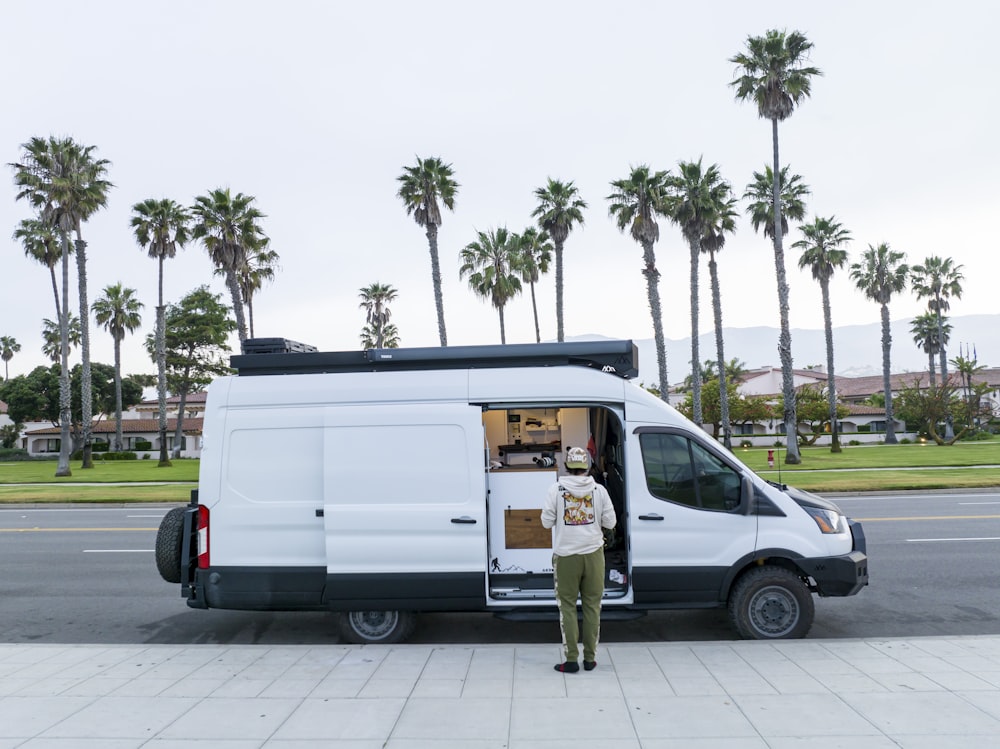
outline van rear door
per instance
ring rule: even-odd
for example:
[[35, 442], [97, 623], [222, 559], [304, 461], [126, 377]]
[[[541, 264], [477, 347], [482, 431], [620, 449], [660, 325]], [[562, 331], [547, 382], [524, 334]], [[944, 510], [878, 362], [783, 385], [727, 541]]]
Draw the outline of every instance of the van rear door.
[[484, 433], [481, 408], [462, 403], [405, 404], [328, 407], [325, 413], [324, 440], [324, 518], [327, 566], [327, 584], [323, 599], [335, 610], [454, 610], [485, 607], [486, 534]]

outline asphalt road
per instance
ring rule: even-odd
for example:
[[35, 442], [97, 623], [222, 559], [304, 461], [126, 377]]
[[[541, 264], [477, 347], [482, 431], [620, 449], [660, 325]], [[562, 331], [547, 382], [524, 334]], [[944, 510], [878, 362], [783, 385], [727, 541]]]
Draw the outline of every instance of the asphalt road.
[[[191, 610], [179, 595], [179, 586], [163, 582], [156, 571], [152, 552], [156, 529], [166, 507], [135, 506], [82, 508], [0, 508], [0, 642], [87, 643], [224, 643], [323, 644], [339, 642], [334, 615], [321, 613], [271, 613]], [[830, 638], [1000, 634], [1000, 492], [959, 494], [931, 493], [836, 498], [848, 515], [863, 521], [868, 540], [871, 585], [853, 598], [816, 599], [816, 621], [809, 636]], [[424, 614], [412, 641], [416, 643], [549, 642], [559, 637], [554, 622], [512, 623], [500, 621], [487, 614]], [[603, 623], [602, 638], [606, 642], [734, 639], [724, 610], [656, 612], [636, 621]]]

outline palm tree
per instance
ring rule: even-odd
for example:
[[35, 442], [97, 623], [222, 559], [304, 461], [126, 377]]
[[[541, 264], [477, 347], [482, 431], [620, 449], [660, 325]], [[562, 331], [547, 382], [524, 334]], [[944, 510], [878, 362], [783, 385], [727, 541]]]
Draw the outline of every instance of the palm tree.
[[778, 130], [778, 123], [790, 117], [796, 105], [811, 94], [811, 79], [822, 74], [819, 68], [803, 65], [813, 44], [799, 31], [788, 32], [771, 29], [762, 36], [746, 38], [746, 50], [729, 59], [739, 68], [738, 77], [729, 84], [736, 90], [736, 100], [755, 103], [760, 118], [771, 120], [772, 129], [772, 192], [773, 226], [779, 228], [773, 235], [781, 324], [779, 352], [781, 358], [784, 402], [784, 418], [787, 436], [786, 463], [801, 463], [797, 440], [792, 437], [797, 431], [790, 333], [788, 326], [788, 291], [785, 276], [782, 236], [785, 230], [782, 211]]
[[246, 266], [248, 254], [255, 248], [263, 244], [266, 238], [258, 222], [266, 216], [253, 205], [255, 197], [240, 193], [232, 194], [229, 188], [218, 188], [195, 198], [195, 204], [191, 209], [195, 221], [191, 238], [202, 241], [215, 266], [223, 272], [232, 301], [239, 339], [242, 344], [247, 338], [247, 327], [243, 297], [238, 278]]
[[136, 298], [134, 289], [124, 288], [121, 283], [105, 286], [103, 296], [94, 301], [93, 310], [97, 323], [103, 326], [112, 336], [114, 343], [115, 411], [115, 421], [116, 425], [114, 451], [119, 452], [123, 449], [122, 428], [122, 390], [121, 367], [121, 343], [127, 333], [134, 332], [142, 324], [140, 311], [144, 305]]
[[[385, 331], [390, 324], [391, 312], [387, 304], [396, 299], [397, 291], [392, 285], [375, 282], [366, 287], [360, 289], [361, 304], [358, 306], [366, 311], [366, 330], [370, 329], [372, 340], [374, 344], [371, 348], [385, 348]], [[364, 331], [361, 336], [364, 338]]]
[[[769, 166], [765, 166], [762, 172], [753, 171], [753, 181], [747, 185], [743, 197], [748, 203], [746, 211], [750, 218], [755, 231], [763, 231], [764, 236], [773, 240], [775, 233], [773, 193], [773, 169]], [[801, 175], [795, 174], [789, 175], [789, 165], [780, 169], [779, 178], [781, 186], [781, 194], [780, 201], [782, 209], [781, 224], [783, 236], [788, 234], [789, 230], [788, 220], [801, 221], [805, 218], [806, 212], [805, 197], [812, 193], [809, 186], [805, 184]]]
[[270, 240], [265, 236], [259, 246], [255, 245], [248, 248], [245, 264], [238, 276], [238, 280], [243, 298], [246, 303], [250, 337], [255, 338], [253, 306], [253, 298], [265, 283], [273, 280], [276, 272], [280, 267], [278, 263], [279, 258], [278, 253], [270, 248]]
[[556, 293], [557, 341], [564, 342], [563, 273], [563, 250], [566, 239], [576, 224], [582, 225], [584, 221], [582, 211], [587, 208], [587, 203], [579, 197], [579, 192], [572, 181], [564, 182], [548, 178], [546, 186], [535, 189], [535, 195], [538, 200], [538, 204], [531, 214], [537, 221], [539, 227], [550, 235], [554, 244], [556, 265], [555, 279]]
[[721, 178], [718, 165], [714, 164], [703, 171], [701, 157], [695, 162], [679, 161], [677, 174], [668, 176], [666, 181], [668, 195], [666, 203], [669, 217], [681, 230], [684, 239], [688, 242], [690, 253], [690, 299], [692, 386], [692, 409], [693, 421], [700, 425], [702, 421], [701, 392], [701, 378], [697, 364], [700, 360], [699, 343], [699, 267], [702, 248], [701, 243], [708, 230], [708, 224], [717, 206], [720, 191], [727, 191], [728, 186]]
[[489, 300], [498, 312], [502, 345], [506, 343], [504, 309], [508, 301], [522, 291], [517, 264], [521, 238], [502, 227], [488, 232], [478, 232], [478, 238], [460, 251], [460, 278], [468, 277], [469, 285], [476, 295]]
[[21, 351], [21, 344], [17, 342], [15, 338], [11, 336], [2, 336], [0, 339], [0, 356], [3, 360], [5, 365], [5, 380], [9, 380], [9, 370], [8, 368], [9, 362], [17, 352]]
[[[371, 325], [365, 325], [360, 335], [361, 343], [363, 349], [383, 348], [398, 348], [400, 343], [399, 334], [396, 325], [392, 323], [388, 323], [377, 332]], [[381, 344], [378, 343], [378, 336], [381, 336]]]
[[397, 195], [403, 202], [408, 215], [412, 215], [418, 225], [425, 228], [428, 241], [431, 260], [432, 279], [437, 315], [438, 327], [441, 346], [448, 346], [444, 315], [437, 237], [438, 227], [442, 224], [441, 203], [449, 210], [454, 210], [454, 201], [459, 185], [453, 178], [453, 167], [435, 156], [425, 159], [417, 158], [416, 166], [404, 167], [404, 172], [396, 179], [400, 184]]
[[[961, 271], [963, 266], [954, 264], [953, 258], [942, 258], [938, 256], [928, 256], [923, 263], [912, 267], [912, 287], [919, 299], [928, 298], [928, 309], [935, 314], [938, 322], [938, 339], [941, 343], [939, 357], [942, 385], [948, 386], [947, 356], [943, 332], [943, 314], [950, 309], [949, 299], [961, 299], [963, 275]], [[949, 411], [945, 424], [945, 440], [952, 440], [954, 436], [952, 418]]]
[[[42, 335], [43, 339], [42, 352], [53, 364], [60, 364], [62, 355], [62, 344], [61, 323], [53, 321], [47, 318], [43, 318], [43, 326]], [[79, 318], [70, 312], [67, 328], [68, 348], [73, 347], [79, 347], [81, 335]]]
[[49, 268], [56, 309], [56, 318], [61, 319], [61, 306], [57, 278], [55, 270], [62, 256], [61, 242], [57, 231], [48, 223], [40, 219], [24, 219], [19, 224], [12, 237], [21, 242], [26, 256]]
[[881, 305], [883, 364], [883, 382], [885, 397], [886, 421], [885, 444], [897, 444], [894, 428], [891, 384], [890, 380], [891, 364], [890, 360], [891, 344], [891, 331], [888, 305], [893, 295], [899, 293], [905, 288], [909, 272], [904, 253], [892, 251], [887, 243], [880, 243], [877, 247], [869, 245], [860, 262], [851, 265], [850, 276], [858, 288], [870, 299]]
[[609, 204], [609, 215], [614, 218], [620, 231], [628, 229], [631, 235], [643, 248], [644, 266], [642, 273], [646, 277], [648, 300], [653, 323], [655, 344], [657, 355], [660, 398], [669, 403], [669, 383], [667, 377], [666, 355], [658, 281], [660, 274], [656, 267], [654, 244], [659, 238], [659, 228], [656, 215], [668, 217], [668, 209], [666, 205], [668, 171], [651, 172], [647, 165], [633, 167], [628, 178], [611, 182], [614, 192], [607, 197]]
[[15, 183], [19, 190], [17, 200], [26, 199], [37, 212], [39, 220], [59, 232], [62, 245], [62, 303], [59, 316], [61, 343], [60, 413], [61, 445], [56, 476], [70, 476], [69, 457], [71, 406], [68, 359], [69, 274], [68, 265], [70, 237], [75, 230], [81, 325], [82, 373], [81, 381], [83, 458], [83, 468], [92, 467], [90, 456], [90, 437], [92, 426], [92, 397], [89, 349], [89, 309], [87, 301], [86, 245], [82, 237], [82, 223], [107, 202], [107, 194], [112, 185], [106, 178], [108, 161], [94, 158], [94, 146], [80, 146], [70, 138], [35, 137], [22, 145], [22, 162], [11, 164], [15, 172]]
[[169, 467], [171, 463], [168, 456], [167, 447], [165, 317], [163, 286], [164, 260], [175, 257], [178, 247], [183, 248], [190, 238], [190, 215], [185, 207], [170, 199], [148, 199], [133, 205], [133, 215], [130, 222], [137, 243], [146, 249], [149, 257], [158, 260], [158, 295], [154, 339], [156, 348], [158, 411], [160, 446], [159, 467]]
[[700, 243], [700, 251], [709, 253], [709, 267], [713, 306], [713, 316], [720, 385], [720, 419], [723, 432], [724, 445], [730, 450], [732, 446], [732, 433], [729, 409], [729, 395], [727, 387], [727, 378], [731, 380], [737, 360], [726, 363], [724, 348], [721, 297], [715, 253], [722, 250], [725, 244], [725, 235], [735, 233], [736, 200], [732, 195], [730, 184], [720, 181], [712, 191], [711, 208]]
[[540, 330], [535, 291], [535, 284], [539, 281], [540, 275], [548, 272], [552, 256], [553, 245], [549, 240], [549, 234], [544, 230], [539, 231], [533, 227], [529, 227], [520, 234], [519, 240], [518, 257], [516, 265], [520, 272], [522, 282], [530, 284], [532, 307], [533, 311], [536, 337], [536, 343], [540, 343]]
[[942, 323], [939, 330], [937, 315], [929, 311], [912, 318], [910, 329], [915, 344], [923, 350], [928, 356], [928, 364], [929, 378], [931, 389], [936, 387], [935, 366], [935, 359], [942, 347], [947, 345], [952, 328], [951, 324], [946, 322], [947, 318], [942, 317]]
[[799, 227], [805, 238], [793, 243], [793, 247], [802, 250], [798, 263], [800, 269], [810, 268], [813, 278], [820, 283], [826, 346], [827, 380], [827, 395], [830, 415], [831, 433], [831, 452], [841, 452], [837, 421], [832, 322], [829, 292], [829, 282], [835, 270], [844, 267], [847, 261], [847, 252], [839, 248], [851, 240], [851, 233], [832, 217], [826, 218], [816, 217], [812, 222]]

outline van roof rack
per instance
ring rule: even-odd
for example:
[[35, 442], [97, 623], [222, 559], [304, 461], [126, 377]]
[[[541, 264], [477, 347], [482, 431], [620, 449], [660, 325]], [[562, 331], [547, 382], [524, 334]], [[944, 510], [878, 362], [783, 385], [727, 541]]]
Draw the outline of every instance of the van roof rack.
[[345, 352], [317, 352], [315, 348], [283, 339], [247, 339], [243, 345], [243, 354], [231, 356], [231, 364], [239, 376], [349, 372], [498, 368], [542, 366], [581, 366], [599, 369], [629, 379], [638, 377], [638, 351], [632, 340], [606, 340], [579, 342], [381, 349]]

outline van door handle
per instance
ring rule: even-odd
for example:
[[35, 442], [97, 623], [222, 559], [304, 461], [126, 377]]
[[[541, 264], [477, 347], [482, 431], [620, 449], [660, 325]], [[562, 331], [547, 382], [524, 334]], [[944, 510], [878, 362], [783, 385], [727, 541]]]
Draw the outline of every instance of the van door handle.
[[476, 524], [477, 520], [468, 516], [463, 516], [461, 517], [451, 519], [451, 523], [458, 524]]
[[651, 514], [649, 515], [640, 515], [639, 518], [641, 520], [647, 520], [660, 521], [664, 520], [664, 517], [658, 514]]

